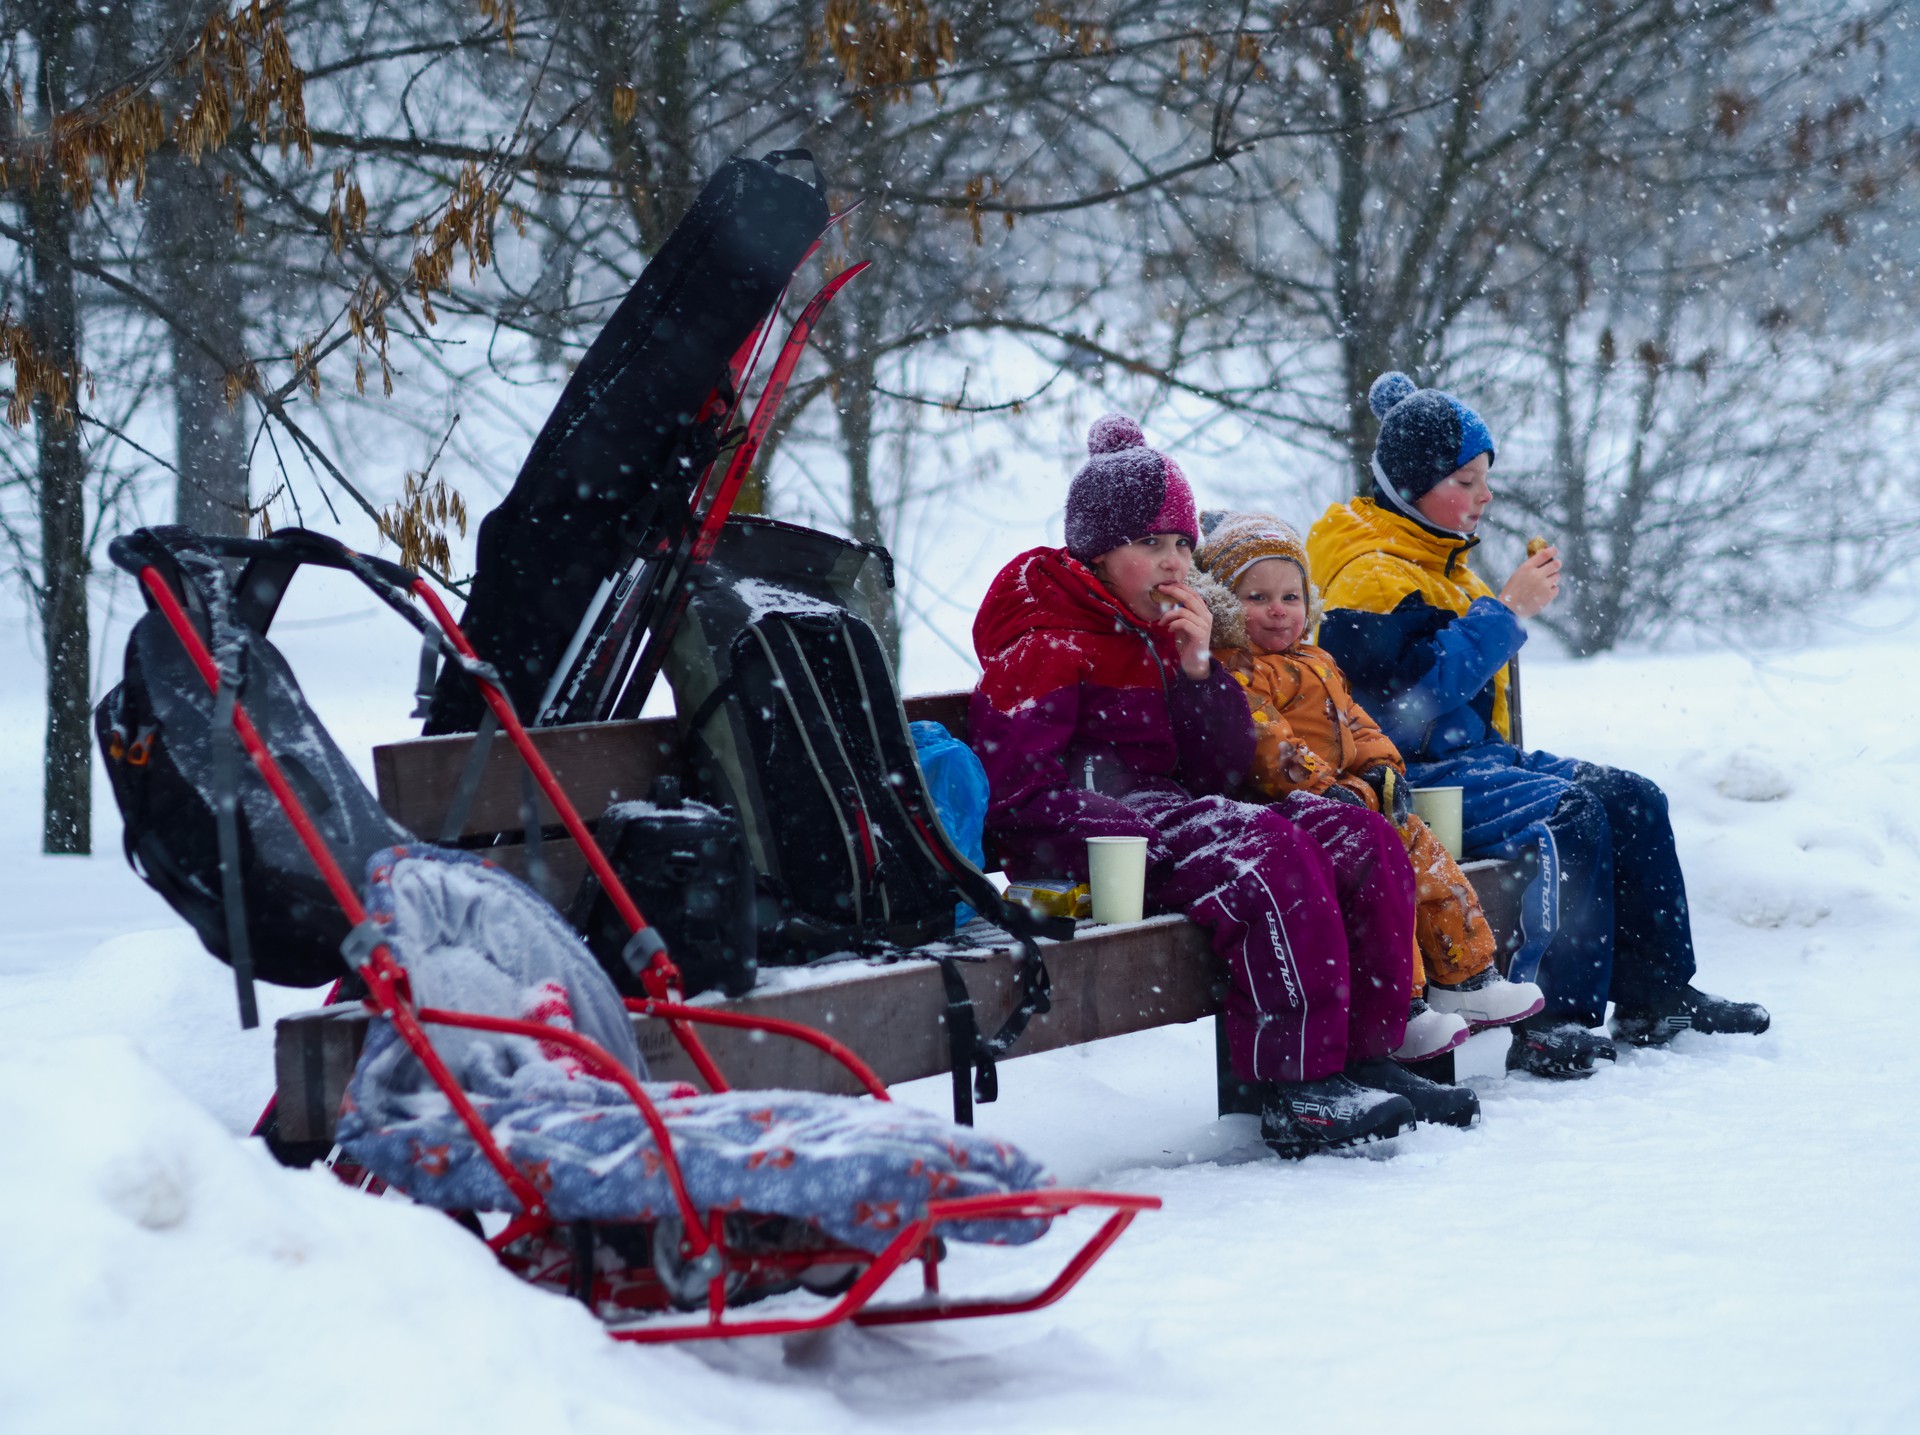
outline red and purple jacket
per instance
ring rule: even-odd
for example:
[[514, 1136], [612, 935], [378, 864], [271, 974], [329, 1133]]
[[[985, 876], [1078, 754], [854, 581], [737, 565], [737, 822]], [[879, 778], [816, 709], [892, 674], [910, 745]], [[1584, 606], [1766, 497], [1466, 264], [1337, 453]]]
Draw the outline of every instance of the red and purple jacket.
[[987, 770], [991, 794], [985, 829], [999, 861], [1015, 876], [1086, 876], [1085, 837], [1103, 835], [1147, 836], [1151, 866], [1168, 857], [1152, 827], [1123, 801], [1129, 794], [1152, 789], [1197, 796], [1233, 793], [1249, 770], [1255, 745], [1250, 710], [1236, 681], [1216, 661], [1202, 681], [1184, 675], [1172, 637], [1129, 614], [1089, 568], [1058, 548], [1035, 548], [1012, 560], [991, 583], [973, 627], [974, 647], [984, 669], [970, 706], [970, 742]]

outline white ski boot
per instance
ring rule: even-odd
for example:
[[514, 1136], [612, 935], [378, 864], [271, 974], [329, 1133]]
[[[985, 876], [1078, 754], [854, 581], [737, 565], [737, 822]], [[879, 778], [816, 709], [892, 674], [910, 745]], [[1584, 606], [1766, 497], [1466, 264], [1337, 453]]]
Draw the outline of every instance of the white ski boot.
[[1403, 1041], [1390, 1055], [1395, 1061], [1406, 1063], [1422, 1062], [1450, 1051], [1465, 1042], [1471, 1032], [1467, 1021], [1458, 1015], [1434, 1010], [1424, 999], [1414, 998]]
[[1426, 998], [1435, 1011], [1457, 1015], [1475, 1032], [1491, 1028], [1512, 1025], [1540, 1012], [1544, 1006], [1544, 996], [1540, 986], [1530, 982], [1509, 982], [1493, 965], [1454, 987], [1428, 981]]

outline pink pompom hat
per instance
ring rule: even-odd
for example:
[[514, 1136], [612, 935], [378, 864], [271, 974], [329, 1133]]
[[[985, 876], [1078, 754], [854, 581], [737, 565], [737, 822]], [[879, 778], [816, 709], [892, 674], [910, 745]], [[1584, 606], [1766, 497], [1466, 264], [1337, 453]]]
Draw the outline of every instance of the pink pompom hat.
[[1138, 422], [1122, 414], [1110, 413], [1093, 422], [1088, 435], [1089, 459], [1072, 480], [1065, 508], [1065, 544], [1071, 556], [1087, 564], [1118, 547], [1155, 533], [1179, 533], [1197, 545], [1199, 537], [1195, 500], [1185, 477], [1175, 460], [1147, 446]]

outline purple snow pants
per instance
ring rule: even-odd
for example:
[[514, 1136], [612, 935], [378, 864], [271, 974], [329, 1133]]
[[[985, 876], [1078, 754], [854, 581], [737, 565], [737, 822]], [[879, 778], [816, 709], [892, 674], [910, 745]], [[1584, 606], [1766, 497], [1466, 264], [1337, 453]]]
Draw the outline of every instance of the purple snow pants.
[[1364, 808], [1299, 793], [1274, 808], [1213, 797], [1195, 799], [1162, 788], [1137, 791], [1122, 800], [1156, 828], [1155, 861], [1148, 875], [1147, 899], [1159, 910], [1179, 910], [1207, 930], [1230, 979], [1225, 1015], [1232, 1063], [1242, 1080], [1303, 1081], [1338, 1073], [1351, 1061], [1387, 1055], [1402, 1041], [1411, 998], [1415, 879], [1402, 842], [1389, 822]]

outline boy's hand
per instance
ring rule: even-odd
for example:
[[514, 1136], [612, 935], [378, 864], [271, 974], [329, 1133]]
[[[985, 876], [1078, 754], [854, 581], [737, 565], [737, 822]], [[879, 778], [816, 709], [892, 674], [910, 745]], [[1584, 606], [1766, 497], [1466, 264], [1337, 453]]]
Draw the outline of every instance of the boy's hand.
[[1557, 548], [1549, 546], [1530, 557], [1518, 567], [1502, 588], [1499, 597], [1519, 618], [1526, 619], [1536, 615], [1558, 597], [1561, 567]]
[[1195, 591], [1183, 584], [1167, 583], [1154, 588], [1155, 596], [1165, 602], [1175, 604], [1158, 622], [1169, 631], [1175, 642], [1183, 673], [1196, 680], [1206, 679], [1211, 667], [1210, 641], [1212, 624], [1212, 612]]

